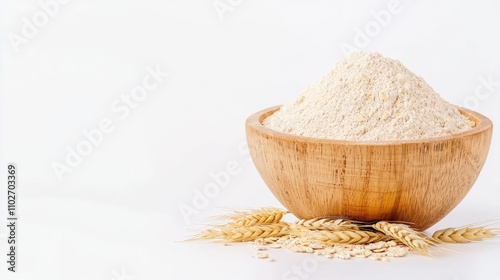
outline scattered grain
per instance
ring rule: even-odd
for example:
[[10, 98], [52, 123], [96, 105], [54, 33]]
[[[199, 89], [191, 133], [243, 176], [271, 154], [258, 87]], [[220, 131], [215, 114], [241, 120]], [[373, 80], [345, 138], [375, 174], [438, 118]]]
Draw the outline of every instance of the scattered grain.
[[256, 258], [261, 259], [267, 259], [269, 257], [269, 253], [265, 252], [259, 252], [256, 254]]

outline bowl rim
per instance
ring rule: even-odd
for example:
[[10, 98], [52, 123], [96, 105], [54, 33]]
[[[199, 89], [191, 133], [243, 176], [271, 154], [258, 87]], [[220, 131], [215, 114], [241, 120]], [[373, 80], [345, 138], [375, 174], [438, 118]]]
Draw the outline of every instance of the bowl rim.
[[302, 142], [313, 142], [325, 144], [356, 145], [392, 145], [424, 143], [441, 142], [453, 139], [461, 138], [482, 133], [493, 128], [493, 124], [491, 120], [485, 116], [475, 111], [461, 107], [455, 106], [460, 112], [460, 113], [476, 123], [474, 127], [468, 130], [458, 133], [450, 135], [437, 137], [419, 139], [399, 140], [379, 140], [373, 141], [345, 140], [341, 140], [318, 138], [296, 135], [277, 131], [267, 127], [262, 124], [263, 120], [281, 108], [282, 105], [277, 105], [257, 112], [246, 119], [246, 126], [267, 135], [274, 136], [280, 138]]

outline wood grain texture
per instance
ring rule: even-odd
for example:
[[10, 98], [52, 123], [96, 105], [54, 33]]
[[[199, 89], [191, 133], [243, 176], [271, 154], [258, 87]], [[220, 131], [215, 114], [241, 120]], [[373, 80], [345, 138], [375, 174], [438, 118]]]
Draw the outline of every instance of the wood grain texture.
[[474, 128], [465, 132], [451, 136], [419, 140], [387, 141], [348, 141], [317, 139], [287, 134], [275, 131], [263, 126], [261, 122], [280, 107], [273, 107], [254, 114], [247, 119], [246, 125], [247, 139], [251, 156], [261, 176], [272, 192], [285, 207], [300, 219], [308, 219], [320, 217], [341, 216], [360, 221], [403, 221], [413, 223], [414, 228], [425, 230], [443, 218], [464, 198], [475, 182], [484, 164], [490, 147], [493, 125], [489, 119], [478, 113], [465, 109], [459, 108], [462, 113], [477, 124]]

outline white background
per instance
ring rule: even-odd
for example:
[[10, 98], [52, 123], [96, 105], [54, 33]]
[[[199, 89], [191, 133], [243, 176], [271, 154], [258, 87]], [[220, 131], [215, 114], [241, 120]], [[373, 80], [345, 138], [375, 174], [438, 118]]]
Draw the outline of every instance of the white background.
[[[251, 1], [223, 0], [231, 9], [218, 14], [211, 0], [198, 1], [120, 0], [74, 0], [64, 5], [16, 49], [11, 42], [13, 34], [21, 35], [25, 17], [29, 20], [42, 10], [37, 0], [13, 0], [0, 3], [0, 145], [1, 149], [0, 242], [0, 279], [59, 279], [280, 279], [294, 266], [309, 262], [310, 255], [294, 254], [284, 251], [273, 251], [274, 263], [253, 259], [254, 249], [248, 244], [226, 247], [219, 244], [178, 242], [194, 234], [207, 217], [229, 209], [279, 205], [262, 181], [241, 145], [245, 141], [244, 121], [251, 113], [292, 100], [300, 91], [326, 74], [343, 55], [340, 46], [343, 42], [353, 45], [357, 27], [362, 30], [373, 21], [372, 11], [387, 9], [387, 1]], [[463, 106], [465, 100], [476, 100], [475, 109], [492, 119], [495, 124], [500, 122], [500, 86], [474, 94], [482, 78], [500, 82], [500, 3], [493, 1], [402, 1], [400, 11], [360, 49], [376, 51], [400, 61], [423, 78], [448, 101]], [[496, 278], [500, 273], [500, 242], [495, 241], [459, 246], [434, 258], [413, 255], [386, 263], [363, 260], [344, 261], [334, 260], [321, 261], [306, 275], [308, 279], [422, 279], [473, 279]], [[488, 160], [474, 188], [458, 207], [434, 228], [456, 226], [500, 218], [499, 139], [495, 134]], [[4, 225], [6, 204], [6, 162], [16, 162], [19, 170], [19, 240], [18, 278], [6, 272], [6, 229]], [[74, 148], [85, 139], [81, 131], [97, 129], [100, 121], [108, 117], [115, 129], [60, 181], [53, 170], [54, 161], [64, 164], [68, 146]], [[158, 66], [170, 75], [125, 117], [110, 108], [139, 84], [147, 74], [146, 68]], [[183, 205], [192, 206], [196, 193], [213, 180], [210, 173], [224, 171], [229, 162], [238, 164], [238, 174], [231, 177], [230, 183], [188, 220], [178, 210]]]

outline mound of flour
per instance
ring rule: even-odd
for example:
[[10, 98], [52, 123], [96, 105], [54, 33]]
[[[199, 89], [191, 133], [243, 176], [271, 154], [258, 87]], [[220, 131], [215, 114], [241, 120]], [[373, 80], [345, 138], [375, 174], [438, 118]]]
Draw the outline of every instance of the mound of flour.
[[420, 77], [410, 71], [398, 61], [384, 57], [380, 53], [355, 52], [336, 64], [332, 71], [316, 84], [302, 92], [296, 100], [283, 106], [276, 112], [264, 120], [263, 124], [271, 129], [286, 133], [316, 138], [344, 140], [404, 140], [446, 136], [464, 131], [473, 127], [474, 123], [460, 113], [458, 109], [443, 99]]

